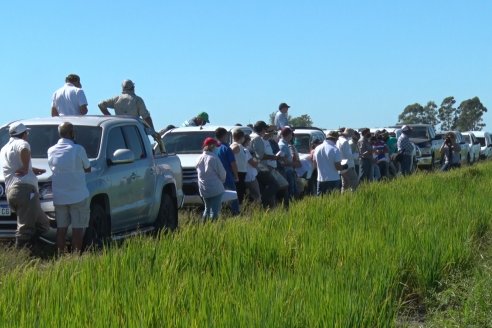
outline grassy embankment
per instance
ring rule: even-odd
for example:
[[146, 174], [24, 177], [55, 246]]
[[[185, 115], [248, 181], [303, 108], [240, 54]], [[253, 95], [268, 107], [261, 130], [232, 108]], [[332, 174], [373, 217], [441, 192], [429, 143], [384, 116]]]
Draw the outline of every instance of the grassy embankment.
[[397, 325], [400, 309], [410, 300], [424, 299], [452, 272], [469, 270], [474, 267], [478, 241], [488, 229], [492, 210], [489, 204], [491, 197], [492, 162], [443, 174], [419, 175], [391, 182], [364, 186], [356, 194], [307, 199], [292, 206], [290, 211], [255, 212], [252, 217], [222, 221], [212, 224], [184, 226], [179, 233], [156, 240], [151, 238], [134, 238], [124, 244], [98, 253], [40, 264], [23, 265], [0, 276], [0, 325], [5, 326], [93, 326], [145, 326], [306, 327], [384, 327]]

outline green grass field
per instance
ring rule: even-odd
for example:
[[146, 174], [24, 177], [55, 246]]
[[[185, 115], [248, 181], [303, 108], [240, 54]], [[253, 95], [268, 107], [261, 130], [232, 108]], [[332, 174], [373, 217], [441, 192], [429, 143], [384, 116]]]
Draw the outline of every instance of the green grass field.
[[[144, 237], [128, 240], [123, 245], [80, 257], [67, 257], [60, 260], [28, 263], [4, 268], [0, 281], [0, 326], [141, 327], [318, 327], [390, 327], [402, 324], [400, 314], [437, 290], [441, 281], [454, 272], [469, 272], [476, 266], [476, 255], [481, 239], [488, 230], [492, 213], [490, 181], [492, 177], [492, 162], [441, 174], [422, 174], [386, 183], [378, 183], [364, 186], [355, 194], [306, 199], [293, 205], [289, 212], [278, 210], [268, 212], [256, 211], [252, 216], [226, 220], [211, 224], [193, 224], [182, 226], [179, 232], [156, 239]], [[5, 265], [0, 258], [0, 274]]]

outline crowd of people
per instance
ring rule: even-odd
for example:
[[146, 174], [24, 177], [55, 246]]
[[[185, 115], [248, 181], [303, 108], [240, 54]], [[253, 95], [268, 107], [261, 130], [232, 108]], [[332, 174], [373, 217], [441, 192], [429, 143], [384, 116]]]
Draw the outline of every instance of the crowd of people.
[[[235, 129], [232, 134], [233, 141], [230, 145], [228, 131], [223, 128], [216, 128], [215, 138], [206, 138], [203, 142], [203, 152], [196, 165], [199, 191], [205, 205], [202, 219], [218, 219], [226, 191], [235, 191], [237, 196], [230, 203], [231, 215], [239, 215], [245, 200], [261, 205], [266, 208], [274, 208], [280, 204], [287, 209], [291, 201], [314, 189], [304, 179], [311, 170], [315, 171], [316, 183], [315, 194], [319, 196], [335, 192], [354, 192], [360, 183], [394, 178], [398, 175], [407, 175], [412, 171], [414, 147], [409, 138], [412, 131], [409, 126], [402, 126], [402, 133], [398, 138], [384, 129], [373, 133], [367, 128], [358, 131], [348, 128], [328, 132], [324, 141], [313, 142], [309, 156], [301, 158], [293, 142], [295, 130], [289, 126], [288, 111], [290, 107], [285, 103], [280, 103], [272, 125], [260, 120], [252, 126], [254, 133], [248, 136], [242, 129]], [[85, 173], [90, 172], [90, 165], [84, 148], [74, 142], [75, 136], [72, 124], [65, 122], [59, 126], [60, 140], [48, 150], [48, 164], [53, 173], [52, 182], [57, 225], [57, 246], [60, 253], [65, 252], [65, 240], [68, 226], [72, 225], [72, 249], [80, 252], [85, 231], [89, 222], [88, 192], [85, 181]], [[40, 207], [37, 176], [46, 171], [32, 166], [30, 148], [28, 140], [29, 129], [21, 123], [13, 123], [9, 128], [10, 140], [1, 150], [0, 155], [3, 161], [3, 172], [5, 179], [7, 200], [11, 208], [17, 213], [18, 227], [16, 234], [16, 246], [21, 247], [30, 243], [39, 235], [47, 232], [49, 225], [46, 215]], [[65, 78], [65, 84], [53, 94], [51, 116], [76, 115], [86, 115], [88, 111], [86, 98], [78, 75], [70, 74]], [[100, 102], [98, 106], [104, 115], [111, 115], [108, 109], [114, 109], [116, 115], [129, 115], [142, 118], [153, 130], [154, 124], [142, 98], [135, 94], [135, 84], [130, 80], [123, 80], [121, 94]], [[451, 133], [441, 148], [445, 161], [442, 171], [459, 166], [459, 146]], [[182, 126], [199, 126], [209, 123], [208, 113], [202, 112], [185, 122]]]
[[[337, 131], [330, 131], [326, 136], [326, 140], [313, 142], [309, 156], [301, 157], [295, 146], [294, 139], [295, 129], [289, 126], [288, 113], [289, 106], [285, 103], [281, 103], [274, 119], [274, 124], [270, 125], [261, 120], [251, 126], [254, 132], [247, 136], [241, 128], [234, 129], [232, 133], [233, 143], [229, 145], [225, 128], [216, 129], [216, 138], [206, 138], [203, 143], [203, 153], [199, 159], [197, 166], [199, 190], [205, 204], [204, 219], [216, 219], [219, 215], [221, 207], [221, 195], [227, 190], [237, 191], [237, 199], [231, 203], [231, 212], [233, 216], [240, 213], [240, 207], [246, 199], [250, 202], [261, 204], [266, 208], [273, 208], [280, 204], [287, 208], [290, 202], [315, 189], [315, 194], [319, 196], [334, 192], [354, 192], [360, 183], [394, 178], [399, 175], [408, 175], [413, 171], [415, 152], [414, 146], [410, 140], [412, 129], [406, 125], [401, 128], [402, 133], [399, 137], [383, 129], [372, 134], [369, 128], [360, 129], [360, 132], [350, 128], [342, 128]], [[304, 179], [311, 170], [315, 171], [316, 184], [315, 188], [309, 188], [310, 181]]]

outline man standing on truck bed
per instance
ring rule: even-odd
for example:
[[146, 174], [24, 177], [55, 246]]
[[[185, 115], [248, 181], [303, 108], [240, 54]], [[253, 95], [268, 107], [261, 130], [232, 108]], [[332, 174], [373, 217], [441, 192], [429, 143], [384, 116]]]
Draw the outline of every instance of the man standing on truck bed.
[[6, 193], [9, 206], [16, 212], [17, 216], [16, 247], [32, 246], [37, 236], [46, 232], [49, 230], [49, 221], [42, 209], [40, 203], [38, 189], [38, 182], [36, 175], [44, 174], [45, 170], [32, 167], [31, 160], [31, 152], [29, 143], [27, 142], [29, 130], [23, 123], [14, 123], [9, 128], [10, 141], [1, 149], [0, 156], [3, 161], [3, 172], [5, 179]]
[[154, 126], [149, 112], [146, 107], [143, 99], [135, 94], [135, 87], [134, 83], [130, 80], [124, 80], [122, 83], [122, 94], [100, 102], [98, 105], [99, 108], [104, 115], [111, 115], [107, 108], [115, 109], [115, 115], [129, 115], [137, 117], [141, 117], [153, 130]]
[[75, 136], [73, 125], [67, 121], [59, 125], [58, 130], [60, 138], [56, 144], [48, 149], [48, 164], [53, 173], [52, 179], [53, 197], [55, 208], [57, 227], [57, 245], [58, 251], [61, 255], [65, 250], [66, 235], [69, 224], [72, 224], [72, 251], [75, 252], [81, 251], [84, 233], [84, 229], [88, 227], [90, 212], [88, 201], [89, 193], [84, 175], [92, 170], [85, 149], [80, 145], [74, 143]]
[[56, 91], [53, 95], [51, 113], [52, 116], [75, 115], [86, 115], [88, 111], [87, 106], [87, 100], [80, 81], [80, 77], [75, 74], [69, 74], [65, 80], [65, 85]]

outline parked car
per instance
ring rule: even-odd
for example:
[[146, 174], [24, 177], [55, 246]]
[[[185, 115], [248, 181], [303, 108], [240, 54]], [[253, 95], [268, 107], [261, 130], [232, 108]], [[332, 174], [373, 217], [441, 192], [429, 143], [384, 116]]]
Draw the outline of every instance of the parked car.
[[[449, 133], [453, 133], [455, 136], [456, 141], [460, 146], [461, 150], [460, 157], [460, 163], [463, 164], [470, 164], [471, 161], [470, 148], [469, 144], [465, 142], [465, 141], [462, 135], [459, 131], [441, 131], [437, 133], [441, 139], [444, 140], [446, 134]], [[443, 156], [441, 156], [441, 164], [444, 161]]]
[[474, 134], [481, 147], [480, 154], [480, 158], [483, 159], [488, 159], [492, 157], [492, 137], [490, 133], [482, 131], [473, 131]]
[[[85, 176], [90, 196], [90, 220], [86, 235], [92, 243], [109, 238], [118, 239], [137, 230], [144, 232], [164, 228], [175, 229], [178, 224], [178, 208], [183, 201], [181, 164], [178, 157], [162, 152], [155, 154], [149, 136], [150, 131], [141, 120], [128, 117], [104, 116], [62, 116], [39, 119], [31, 119], [19, 121], [30, 128], [29, 140], [33, 166], [47, 170], [45, 174], [38, 176], [41, 207], [48, 217], [52, 227], [56, 228], [55, 213], [52, 196], [51, 171], [48, 165], [47, 149], [58, 142], [58, 124], [68, 121], [75, 127], [76, 142], [84, 147], [90, 160], [92, 171]], [[6, 199], [4, 177], [0, 171], [0, 238], [14, 238], [16, 229], [16, 215], [10, 208]], [[0, 148], [9, 141], [8, 124], [0, 128]], [[49, 241], [53, 242], [56, 235], [52, 232], [48, 237]]]
[[[196, 164], [199, 157], [203, 153], [202, 145], [205, 138], [210, 137], [215, 138], [215, 131], [219, 126], [206, 125], [199, 127], [180, 127], [167, 130], [162, 136], [162, 140], [166, 151], [177, 155], [180, 159], [183, 171], [183, 182], [184, 206], [193, 206], [202, 205], [203, 202], [199, 194], [198, 185], [198, 175], [196, 169]], [[248, 135], [252, 133], [252, 128], [245, 126], [220, 126], [229, 131], [229, 142], [232, 143], [232, 131], [237, 128], [241, 129]]]
[[470, 164], [474, 163], [478, 161], [480, 157], [480, 153], [481, 149], [480, 143], [476, 138], [475, 134], [473, 132], [469, 131], [470, 132], [466, 132], [462, 133], [465, 142], [469, 145], [470, 153]]
[[[433, 126], [429, 124], [407, 124], [412, 130], [410, 138], [410, 141], [420, 148], [421, 154], [420, 158], [418, 158], [418, 166], [422, 168], [433, 169], [440, 165], [441, 159], [440, 148], [443, 142], [441, 138], [437, 135], [435, 130]], [[393, 127], [400, 128], [404, 125], [400, 124]]]

